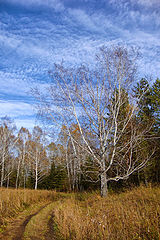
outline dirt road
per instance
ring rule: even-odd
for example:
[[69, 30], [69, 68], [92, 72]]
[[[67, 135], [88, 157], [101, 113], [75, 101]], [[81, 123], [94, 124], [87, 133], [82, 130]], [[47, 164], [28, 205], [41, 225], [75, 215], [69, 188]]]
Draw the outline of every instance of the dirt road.
[[4, 233], [0, 235], [0, 239], [3, 240], [32, 240], [39, 240], [43, 239], [48, 240], [58, 240], [62, 239], [57, 233], [57, 227], [54, 221], [54, 207], [53, 203], [48, 203], [40, 207], [30, 214], [24, 217], [23, 214], [16, 219], [11, 223], [9, 225]]

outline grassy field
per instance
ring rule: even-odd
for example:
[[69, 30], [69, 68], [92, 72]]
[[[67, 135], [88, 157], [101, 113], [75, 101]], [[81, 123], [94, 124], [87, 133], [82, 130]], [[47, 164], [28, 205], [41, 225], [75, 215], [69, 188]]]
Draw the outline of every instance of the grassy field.
[[[101, 198], [98, 193], [81, 193], [73, 194], [57, 193], [50, 191], [18, 190], [14, 190], [0, 189], [0, 217], [1, 225], [7, 224], [7, 220], [11, 218], [13, 219], [25, 209], [42, 203], [42, 205], [49, 204], [31, 219], [25, 227], [24, 239], [30, 239], [29, 236], [39, 237], [38, 239], [52, 239], [51, 237], [46, 238], [46, 232], [49, 231], [47, 236], [52, 233], [54, 239], [95, 240], [101, 239], [108, 240], [117, 240], [128, 240], [138, 239], [145, 240], [160, 240], [160, 187], [153, 188], [140, 187], [118, 194], [111, 194], [106, 198]], [[41, 232], [41, 238], [37, 235]], [[50, 230], [46, 230], [48, 226]], [[50, 226], [48, 223], [50, 220]]]
[[71, 199], [67, 199], [64, 203], [59, 204], [55, 210], [55, 220], [59, 227], [61, 233], [63, 233], [64, 239], [91, 240], [105, 239], [106, 240], [122, 240], [131, 239], [152, 240], [150, 239], [159, 240], [160, 238], [160, 188], [149, 188], [142, 187], [120, 194], [111, 194], [106, 199], [102, 199], [98, 194], [80, 194], [74, 195]]

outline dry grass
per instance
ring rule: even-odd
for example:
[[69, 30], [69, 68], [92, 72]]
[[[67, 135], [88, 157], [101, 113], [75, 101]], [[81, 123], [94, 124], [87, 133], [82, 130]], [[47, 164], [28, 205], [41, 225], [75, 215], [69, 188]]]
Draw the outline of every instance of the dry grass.
[[105, 239], [106, 240], [128, 240], [126, 239], [156, 240], [160, 240], [160, 188], [149, 188], [142, 187], [117, 195], [113, 194], [104, 199], [100, 198], [98, 194], [86, 195], [79, 195], [66, 200], [58, 205], [55, 210], [55, 219], [64, 238], [64, 239], [91, 240]]
[[55, 192], [50, 191], [38, 190], [37, 191], [33, 190], [23, 190], [9, 189], [1, 188], [0, 191], [0, 222], [1, 230], [0, 228], [1, 231], [3, 226], [4, 227], [6, 223], [8, 218], [14, 218], [17, 214], [25, 209], [30, 206], [41, 202], [48, 202], [54, 200], [56, 195]]
[[102, 239], [107, 240], [160, 240], [160, 188], [146, 188], [142, 186], [142, 187], [119, 194], [110, 194], [107, 198], [103, 199], [97, 194], [59, 194], [49, 191], [22, 190], [4, 189], [0, 189], [0, 216], [1, 226], [6, 223], [8, 218], [13, 218], [21, 211], [30, 206], [36, 206], [50, 202], [54, 202], [44, 209], [36, 216], [32, 219], [26, 229], [26, 237], [33, 233], [33, 229], [35, 228], [36, 236], [39, 232], [41, 227], [42, 232], [45, 232], [48, 220], [49, 212], [54, 210], [55, 223], [64, 239], [73, 240], [71, 239], [80, 240], [98, 240]]

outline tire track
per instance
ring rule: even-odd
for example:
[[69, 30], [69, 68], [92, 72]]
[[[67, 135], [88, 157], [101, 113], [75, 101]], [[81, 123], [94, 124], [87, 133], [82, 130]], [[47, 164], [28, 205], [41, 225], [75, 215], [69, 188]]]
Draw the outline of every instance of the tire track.
[[29, 215], [25, 220], [20, 226], [21, 227], [17, 228], [15, 236], [11, 239], [14, 240], [22, 240], [25, 230], [27, 224], [28, 224], [32, 217], [36, 216], [40, 211], [50, 204], [50, 203], [47, 204], [41, 207], [38, 211], [33, 214]]
[[54, 225], [55, 225], [54, 218], [54, 213], [51, 213], [50, 216], [50, 218], [47, 225], [48, 230], [45, 234], [45, 240], [56, 240], [55, 232]]
[[[54, 211], [52, 211], [49, 216], [50, 216], [50, 218], [47, 224], [47, 229], [48, 229], [44, 236], [44, 239], [47, 240], [64, 240], [64, 238], [60, 232], [58, 226], [55, 221], [54, 218], [55, 218]], [[37, 239], [33, 239], [31, 240], [35, 240]]]

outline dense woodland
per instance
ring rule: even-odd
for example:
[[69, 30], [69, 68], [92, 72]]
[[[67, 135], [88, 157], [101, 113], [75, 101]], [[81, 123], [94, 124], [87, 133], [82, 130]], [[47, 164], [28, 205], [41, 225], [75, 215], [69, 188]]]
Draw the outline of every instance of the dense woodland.
[[[63, 191], [79, 191], [97, 189], [101, 188], [101, 196], [106, 195], [107, 189], [119, 189], [127, 186], [160, 182], [160, 79], [148, 82], [144, 77], [138, 83], [134, 77], [136, 68], [132, 61], [133, 57], [123, 47], [110, 50], [102, 49], [98, 60], [101, 65], [100, 72], [91, 72], [82, 66], [77, 72], [65, 70], [62, 66], [56, 65], [54, 73], [50, 73], [55, 82], [51, 85], [47, 96], [42, 95], [37, 89], [32, 90], [35, 97], [36, 96], [40, 103], [38, 107], [40, 116], [44, 119], [48, 121], [48, 126], [58, 124], [59, 132], [55, 141], [49, 141], [45, 131], [38, 126], [34, 127], [32, 132], [22, 127], [18, 132], [13, 122], [9, 118], [5, 117], [1, 119], [0, 130], [0, 175], [1, 187], [52, 189]], [[59, 88], [62, 92], [57, 92], [54, 85], [56, 80]], [[78, 114], [76, 110], [78, 107]]]

